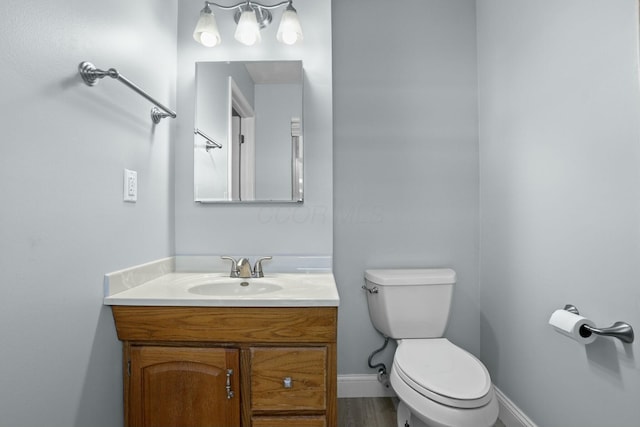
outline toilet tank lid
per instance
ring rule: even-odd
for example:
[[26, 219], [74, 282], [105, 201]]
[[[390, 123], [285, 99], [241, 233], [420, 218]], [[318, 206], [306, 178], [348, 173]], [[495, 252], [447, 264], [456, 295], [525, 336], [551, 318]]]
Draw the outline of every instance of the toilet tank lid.
[[452, 284], [456, 283], [456, 274], [454, 270], [447, 268], [425, 268], [421, 269], [369, 269], [365, 271], [365, 278], [369, 281], [378, 285], [384, 286], [403, 285], [429, 285]]

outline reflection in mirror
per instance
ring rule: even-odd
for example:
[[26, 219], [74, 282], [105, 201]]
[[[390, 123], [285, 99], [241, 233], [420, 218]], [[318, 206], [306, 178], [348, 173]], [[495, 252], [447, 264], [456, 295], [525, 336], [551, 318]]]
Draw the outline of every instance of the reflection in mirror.
[[253, 62], [196, 62], [196, 102], [194, 136], [194, 201], [205, 203], [228, 202], [303, 202], [303, 162], [302, 117], [303, 76], [302, 61], [257, 61]]

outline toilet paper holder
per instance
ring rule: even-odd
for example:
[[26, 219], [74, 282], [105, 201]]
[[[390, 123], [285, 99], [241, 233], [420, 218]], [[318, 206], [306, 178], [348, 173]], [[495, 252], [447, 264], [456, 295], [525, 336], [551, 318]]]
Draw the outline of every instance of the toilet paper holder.
[[[580, 335], [586, 338], [593, 334], [617, 338], [626, 343], [633, 343], [634, 339], [634, 332], [632, 326], [625, 322], [618, 321], [608, 328], [598, 328], [587, 325], [580, 326]], [[563, 309], [577, 315], [581, 314], [574, 305], [568, 304]]]

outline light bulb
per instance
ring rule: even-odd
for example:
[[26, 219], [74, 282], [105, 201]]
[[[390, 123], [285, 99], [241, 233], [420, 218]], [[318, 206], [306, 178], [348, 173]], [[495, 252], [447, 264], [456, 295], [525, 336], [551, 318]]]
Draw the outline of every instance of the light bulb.
[[254, 45], [256, 43], [261, 41], [260, 29], [254, 10], [248, 7], [242, 11], [234, 36], [237, 41], [248, 46]]
[[296, 9], [289, 2], [289, 4], [283, 13], [277, 33], [277, 40], [283, 43], [291, 45], [303, 39], [302, 29], [298, 18]]
[[193, 34], [193, 39], [207, 47], [213, 47], [220, 44], [221, 40], [214, 14], [207, 5], [200, 13], [200, 16]]
[[203, 32], [200, 36], [200, 43], [207, 47], [213, 47], [220, 43], [220, 39], [216, 35], [208, 32]]

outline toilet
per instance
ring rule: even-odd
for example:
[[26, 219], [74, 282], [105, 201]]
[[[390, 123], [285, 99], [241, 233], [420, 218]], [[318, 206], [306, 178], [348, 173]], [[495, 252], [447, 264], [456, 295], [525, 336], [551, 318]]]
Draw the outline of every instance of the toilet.
[[499, 408], [488, 371], [477, 358], [443, 337], [448, 320], [456, 274], [452, 269], [380, 269], [365, 271], [365, 286], [370, 317], [375, 328], [385, 336], [395, 339], [398, 343], [389, 377], [391, 385], [400, 400], [397, 411], [398, 417], [398, 427], [492, 427], [497, 420]]

